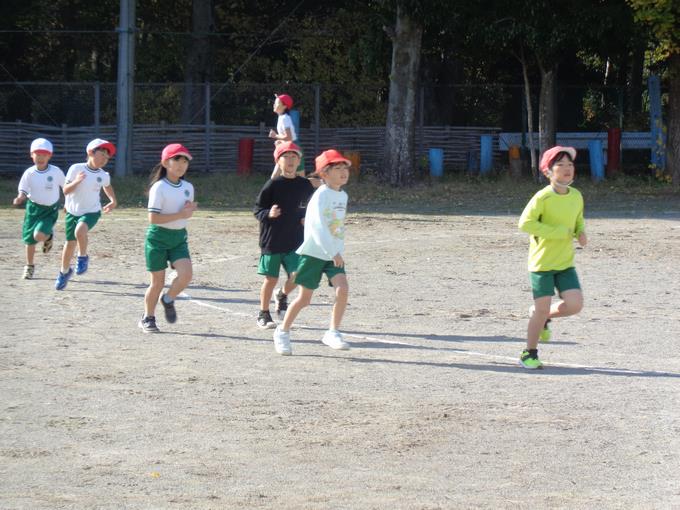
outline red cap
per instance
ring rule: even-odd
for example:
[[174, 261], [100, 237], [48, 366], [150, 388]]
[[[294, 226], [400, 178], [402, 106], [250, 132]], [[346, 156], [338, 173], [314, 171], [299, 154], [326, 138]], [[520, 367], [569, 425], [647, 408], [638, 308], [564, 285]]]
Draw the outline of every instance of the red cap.
[[559, 146], [554, 146], [544, 152], [541, 158], [539, 168], [541, 172], [546, 173], [550, 168], [554, 162], [557, 155], [562, 152], [565, 152], [570, 155], [570, 156], [573, 161], [576, 157], [577, 152], [575, 148], [571, 147]]
[[116, 153], [116, 149], [113, 143], [107, 141], [99, 138], [96, 138], [88, 143], [86, 150], [88, 154], [93, 151], [97, 149], [105, 149], [109, 152], [109, 157], [113, 157]]
[[284, 154], [288, 152], [294, 152], [299, 156], [303, 155], [302, 154], [301, 148], [294, 143], [290, 141], [284, 142], [277, 145], [274, 152], [274, 161], [278, 161], [279, 158]]
[[346, 158], [338, 151], [334, 149], [330, 149], [323, 152], [315, 158], [315, 171], [318, 173], [326, 167], [334, 163], [345, 163], [351, 166], [351, 161]]
[[285, 105], [287, 109], [291, 109], [293, 106], [293, 100], [291, 96], [286, 94], [275, 94], [276, 97]]
[[192, 160], [192, 157], [188, 150], [181, 144], [177, 143], [173, 143], [166, 146], [163, 150], [161, 156], [161, 161], [167, 160], [179, 155], [181, 156], [185, 156], [188, 160]]

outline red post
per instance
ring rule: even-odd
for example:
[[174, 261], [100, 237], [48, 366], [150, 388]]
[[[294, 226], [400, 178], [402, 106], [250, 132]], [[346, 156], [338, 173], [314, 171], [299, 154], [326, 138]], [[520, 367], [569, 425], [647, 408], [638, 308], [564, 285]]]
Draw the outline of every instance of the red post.
[[621, 133], [621, 128], [610, 128], [608, 131], [607, 160], [607, 175], [610, 176], [616, 173], [620, 170]]
[[250, 138], [239, 139], [238, 154], [238, 175], [247, 175], [251, 173], [253, 162], [254, 139]]

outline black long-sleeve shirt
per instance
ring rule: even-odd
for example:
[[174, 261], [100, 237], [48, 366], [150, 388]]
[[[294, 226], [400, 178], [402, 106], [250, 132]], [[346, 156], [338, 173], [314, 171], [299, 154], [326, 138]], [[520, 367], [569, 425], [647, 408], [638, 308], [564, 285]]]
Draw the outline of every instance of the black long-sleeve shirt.
[[[314, 188], [308, 179], [297, 176], [291, 179], [280, 176], [266, 182], [258, 195], [254, 209], [254, 213], [260, 224], [260, 238], [259, 243], [263, 254], [284, 253], [296, 250], [302, 243], [304, 235], [304, 231], [301, 221], [304, 217], [308, 200], [314, 192]], [[280, 207], [281, 215], [276, 218], [268, 217], [271, 207], [276, 204]]]

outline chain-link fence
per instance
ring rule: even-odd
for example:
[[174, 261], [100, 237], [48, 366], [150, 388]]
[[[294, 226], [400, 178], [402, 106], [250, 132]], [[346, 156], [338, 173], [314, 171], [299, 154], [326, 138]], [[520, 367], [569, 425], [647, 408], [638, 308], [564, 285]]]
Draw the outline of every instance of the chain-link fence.
[[[237, 166], [239, 140], [246, 138], [253, 139], [253, 161], [264, 169], [271, 165], [271, 141], [267, 137], [268, 130], [274, 127], [277, 119], [272, 109], [275, 93], [287, 93], [295, 99], [294, 109], [299, 113], [300, 143], [309, 154], [330, 146], [361, 152], [364, 165], [378, 167], [383, 148], [384, 131], [389, 89], [383, 84], [358, 84], [354, 87], [323, 84], [286, 84], [218, 83], [191, 85], [180, 83], [136, 83], [134, 89], [133, 172], [153, 165], [158, 146], [170, 139], [192, 141], [198, 156], [197, 161], [207, 170], [234, 170]], [[29, 137], [49, 133], [70, 150], [89, 137], [106, 135], [115, 138], [116, 114], [116, 83], [98, 83], [0, 82], [0, 142], [2, 149], [0, 171], [17, 171], [25, 166], [25, 145], [30, 142]], [[505, 140], [512, 138], [516, 144], [525, 145], [527, 125], [524, 88], [520, 85], [479, 84], [460, 86], [422, 86], [418, 89], [416, 148], [419, 161], [426, 158], [430, 147], [444, 148], [444, 162], [451, 167], [464, 168], [479, 150], [479, 137], [486, 133], [501, 135], [494, 138], [494, 153], [498, 162], [500, 151], [507, 150]], [[631, 152], [624, 160], [644, 165], [649, 151], [649, 116], [647, 91], [631, 96], [629, 90], [611, 87], [564, 87], [557, 87], [557, 131], [580, 140], [601, 139], [609, 128], [623, 128], [622, 148]], [[667, 105], [667, 95], [662, 92], [662, 108]], [[535, 98], [532, 102], [535, 114], [539, 109]]]

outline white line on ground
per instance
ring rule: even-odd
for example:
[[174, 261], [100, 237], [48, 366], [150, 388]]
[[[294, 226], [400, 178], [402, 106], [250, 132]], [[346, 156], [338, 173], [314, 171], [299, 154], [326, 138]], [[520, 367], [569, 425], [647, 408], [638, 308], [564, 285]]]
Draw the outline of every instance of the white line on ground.
[[[557, 367], [581, 369], [602, 373], [634, 375], [641, 375], [646, 373], [645, 371], [600, 367], [578, 364], [550, 362], [547, 367], [553, 366]], [[471, 357], [476, 357], [510, 362], [514, 364], [518, 364], [518, 358], [509, 356], [498, 355], [464, 349], [447, 348], [447, 352], [454, 352], [461, 355]], [[251, 318], [251, 314], [236, 311], [223, 307], [204, 302], [199, 298], [194, 298], [184, 292], [179, 295], [184, 298], [197, 305], [216, 310], [240, 317]], [[378, 343], [397, 345], [416, 348], [420, 347], [419, 345], [401, 341], [395, 341], [373, 336], [355, 334], [351, 333], [343, 333], [343, 335], [349, 338], [353, 338]], [[304, 329], [316, 329], [313, 325], [297, 324], [295, 328]]]

